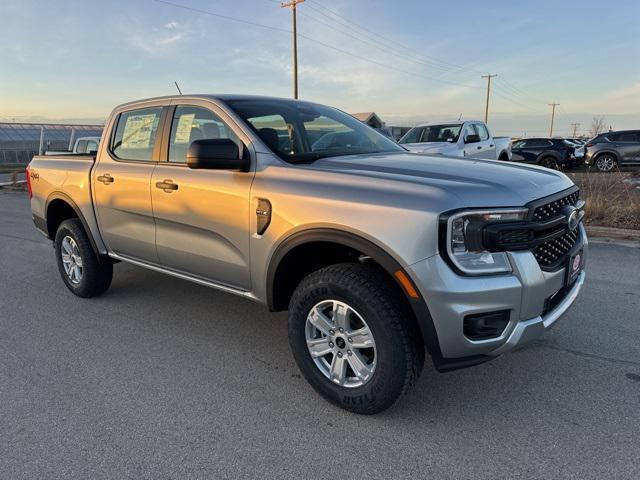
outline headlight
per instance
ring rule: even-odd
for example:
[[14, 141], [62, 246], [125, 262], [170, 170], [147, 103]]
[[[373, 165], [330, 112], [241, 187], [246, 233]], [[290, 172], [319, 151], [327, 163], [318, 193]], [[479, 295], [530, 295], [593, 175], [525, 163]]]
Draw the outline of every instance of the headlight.
[[483, 228], [489, 223], [515, 222], [524, 220], [527, 214], [527, 209], [498, 209], [496, 210], [474, 211], [459, 212], [449, 216], [446, 222], [446, 251], [451, 262], [462, 272], [469, 275], [479, 275], [510, 272], [512, 270], [506, 252], [489, 252], [483, 247], [482, 236]]

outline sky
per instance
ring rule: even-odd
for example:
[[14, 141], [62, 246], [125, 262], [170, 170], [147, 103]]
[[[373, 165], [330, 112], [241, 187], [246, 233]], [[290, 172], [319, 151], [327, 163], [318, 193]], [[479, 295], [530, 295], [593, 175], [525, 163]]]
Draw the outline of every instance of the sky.
[[[481, 75], [494, 72], [488, 124], [496, 135], [548, 135], [552, 102], [558, 103], [554, 134], [568, 135], [576, 121], [578, 133], [587, 134], [592, 117], [602, 115], [613, 129], [640, 128], [640, 1], [544, 0], [455, 0], [307, 0], [298, 6], [299, 91], [302, 99], [328, 104], [350, 112], [375, 111], [388, 125], [412, 125], [418, 122], [463, 118], [483, 119], [487, 82]], [[243, 93], [292, 97], [291, 11], [275, 0], [2, 0], [0, 7], [0, 121], [30, 121], [103, 122], [115, 105], [132, 100], [176, 93], [175, 80], [184, 93]]]

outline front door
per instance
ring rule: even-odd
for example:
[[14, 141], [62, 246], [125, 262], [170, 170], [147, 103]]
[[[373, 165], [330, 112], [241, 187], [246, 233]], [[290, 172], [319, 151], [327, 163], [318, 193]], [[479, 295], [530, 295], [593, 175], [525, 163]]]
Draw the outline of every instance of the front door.
[[152, 211], [150, 186], [152, 174], [155, 166], [156, 139], [163, 106], [155, 106], [146, 108], [124, 111], [118, 115], [112, 128], [116, 130], [109, 141], [106, 137], [100, 148], [100, 154], [92, 174], [92, 184], [95, 208], [101, 235], [109, 250], [117, 254], [136, 259], [156, 263], [157, 259], [155, 243], [155, 224]]
[[213, 106], [177, 105], [172, 115], [167, 160], [158, 164], [153, 173], [151, 181], [151, 193], [156, 226], [156, 245], [160, 264], [173, 270], [247, 291], [250, 287], [249, 244], [249, 199], [253, 173], [225, 170], [189, 169], [186, 165], [186, 153], [191, 142], [198, 139], [219, 138], [229, 138], [238, 143], [242, 152], [245, 148], [238, 136], [222, 118], [222, 112], [214, 113]]

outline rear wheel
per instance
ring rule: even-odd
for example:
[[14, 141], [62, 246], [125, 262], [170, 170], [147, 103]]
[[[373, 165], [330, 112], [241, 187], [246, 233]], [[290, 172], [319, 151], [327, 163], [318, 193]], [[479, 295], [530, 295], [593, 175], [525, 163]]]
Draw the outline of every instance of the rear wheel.
[[551, 157], [546, 157], [540, 160], [540, 165], [547, 168], [557, 170], [559, 170], [559, 166], [558, 163], [555, 158]]
[[617, 160], [613, 155], [609, 154], [602, 154], [597, 157], [595, 161], [595, 165], [598, 170], [602, 172], [610, 172], [614, 169], [617, 164]]
[[92, 249], [89, 239], [79, 219], [75, 218], [63, 221], [57, 231], [54, 243], [57, 263], [60, 274], [67, 288], [77, 296], [87, 298], [101, 294], [109, 288], [112, 279], [113, 267], [110, 259], [97, 256]]
[[415, 382], [422, 370], [425, 352], [419, 331], [404, 307], [391, 292], [395, 291], [382, 274], [372, 267], [353, 262], [326, 267], [307, 276], [296, 289], [290, 302], [289, 339], [294, 356], [301, 371], [310, 384], [327, 400], [347, 410], [362, 414], [375, 414], [388, 408]]

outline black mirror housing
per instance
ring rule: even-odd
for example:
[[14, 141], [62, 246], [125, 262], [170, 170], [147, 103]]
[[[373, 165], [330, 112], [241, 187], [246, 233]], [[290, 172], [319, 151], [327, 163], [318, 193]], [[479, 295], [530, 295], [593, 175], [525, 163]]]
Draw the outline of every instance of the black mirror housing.
[[465, 138], [465, 142], [466, 144], [473, 143], [477, 143], [481, 141], [480, 138], [481, 137], [477, 134], [470, 134], [472, 135], [467, 135]]
[[226, 138], [218, 139], [202, 139], [193, 141], [188, 148], [187, 157], [187, 166], [192, 169], [207, 169], [248, 171], [250, 167], [250, 160], [248, 156], [240, 156], [240, 152], [238, 146], [233, 140]]

